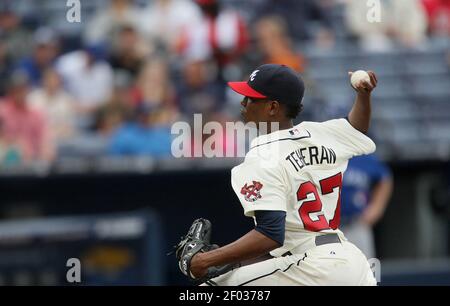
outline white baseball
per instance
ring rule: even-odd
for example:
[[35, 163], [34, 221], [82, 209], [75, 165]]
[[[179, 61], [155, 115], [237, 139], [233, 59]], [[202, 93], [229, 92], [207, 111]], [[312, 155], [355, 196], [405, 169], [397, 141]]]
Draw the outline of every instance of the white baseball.
[[362, 70], [360, 70], [353, 72], [353, 74], [351, 76], [351, 82], [352, 86], [356, 88], [362, 81], [366, 81], [370, 84], [371, 82], [370, 77], [367, 72]]

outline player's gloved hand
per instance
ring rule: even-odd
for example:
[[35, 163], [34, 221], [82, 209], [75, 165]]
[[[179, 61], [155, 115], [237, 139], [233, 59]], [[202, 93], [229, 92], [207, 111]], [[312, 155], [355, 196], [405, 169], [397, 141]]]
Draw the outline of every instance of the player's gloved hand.
[[[367, 71], [368, 76], [369, 74], [370, 82], [368, 82], [364, 80], [360, 82], [356, 86], [352, 86], [358, 93], [369, 94], [376, 88], [378, 80], [374, 72], [372, 71]], [[351, 77], [353, 73], [351, 70], [348, 74]]]
[[201, 218], [194, 221], [189, 230], [186, 236], [182, 237], [181, 241], [175, 246], [175, 253], [181, 272], [191, 280], [202, 282], [230, 271], [236, 265], [226, 265], [218, 267], [208, 267], [206, 274], [201, 277], [194, 276], [191, 271], [191, 263], [192, 259], [197, 253], [210, 251], [219, 247], [218, 245], [210, 245], [211, 229], [212, 227], [210, 221], [206, 219]]

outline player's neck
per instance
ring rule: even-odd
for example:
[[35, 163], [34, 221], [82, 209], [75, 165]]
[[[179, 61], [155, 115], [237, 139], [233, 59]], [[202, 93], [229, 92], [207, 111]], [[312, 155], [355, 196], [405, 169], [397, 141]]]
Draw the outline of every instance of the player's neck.
[[[279, 124], [269, 123], [267, 126], [267, 134], [281, 130], [289, 129], [293, 128], [293, 124], [292, 120], [286, 120], [288, 121], [284, 121], [274, 122]], [[260, 130], [261, 132], [261, 129]]]
[[280, 122], [279, 127], [280, 130], [290, 129], [293, 128], [293, 124], [292, 120], [288, 120], [286, 121]]

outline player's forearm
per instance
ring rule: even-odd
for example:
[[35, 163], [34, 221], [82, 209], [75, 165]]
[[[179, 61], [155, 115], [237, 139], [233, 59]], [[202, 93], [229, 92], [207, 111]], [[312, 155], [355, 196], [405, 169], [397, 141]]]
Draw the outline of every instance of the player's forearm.
[[367, 220], [369, 223], [374, 224], [378, 222], [378, 221], [383, 215], [393, 191], [393, 179], [389, 178], [382, 181], [375, 186], [373, 190], [370, 204], [367, 209], [369, 211], [368, 215], [371, 216], [373, 220]]
[[376, 185], [373, 191], [373, 195], [372, 200], [377, 203], [380, 208], [384, 209], [387, 205], [388, 202], [391, 196], [393, 189], [393, 179], [391, 178], [386, 178]]
[[358, 92], [355, 102], [348, 116], [349, 123], [356, 129], [363, 133], [367, 133], [369, 129], [371, 114], [371, 97], [370, 93], [364, 93]]
[[266, 254], [272, 250], [279, 247], [278, 243], [257, 231], [253, 230], [234, 242], [212, 251], [199, 254], [199, 260], [202, 266], [206, 268], [213, 266], [218, 266], [231, 263], [237, 263], [242, 261], [259, 257]]

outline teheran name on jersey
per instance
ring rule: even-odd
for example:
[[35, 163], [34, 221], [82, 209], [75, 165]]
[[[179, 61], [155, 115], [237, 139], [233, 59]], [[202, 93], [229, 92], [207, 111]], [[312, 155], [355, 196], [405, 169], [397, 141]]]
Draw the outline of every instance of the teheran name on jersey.
[[322, 146], [319, 148], [316, 146], [311, 146], [309, 147], [301, 148], [290, 153], [286, 158], [291, 164], [297, 172], [301, 169], [306, 166], [325, 163], [330, 164], [334, 164], [336, 161], [336, 154], [333, 149]]

